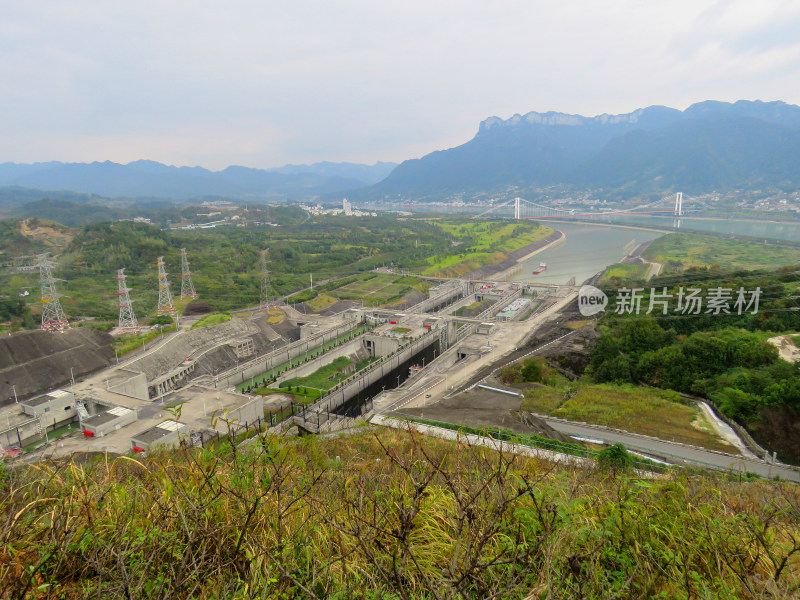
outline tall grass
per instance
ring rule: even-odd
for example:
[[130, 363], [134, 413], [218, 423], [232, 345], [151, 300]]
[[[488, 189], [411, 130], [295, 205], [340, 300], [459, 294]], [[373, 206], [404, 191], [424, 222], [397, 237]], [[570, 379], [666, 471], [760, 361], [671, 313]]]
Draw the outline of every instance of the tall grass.
[[800, 577], [800, 493], [797, 486], [778, 482], [736, 483], [719, 478], [687, 477], [646, 481], [561, 466], [452, 442], [423, 439], [411, 432], [384, 431], [324, 442], [312, 437], [291, 442], [263, 435], [245, 449], [228, 444], [213, 449], [183, 449], [135, 460], [127, 457], [56, 461], [4, 473], [0, 490], [0, 594], [4, 598], [215, 598], [443, 599], [524, 598], [796, 598]]

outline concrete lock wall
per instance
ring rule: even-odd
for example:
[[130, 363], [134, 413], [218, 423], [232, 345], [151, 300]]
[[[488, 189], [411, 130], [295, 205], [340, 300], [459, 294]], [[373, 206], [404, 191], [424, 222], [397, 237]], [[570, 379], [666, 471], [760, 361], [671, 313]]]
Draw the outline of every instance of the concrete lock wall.
[[360, 320], [354, 320], [324, 331], [307, 339], [302, 339], [289, 345], [280, 348], [264, 356], [239, 366], [238, 370], [215, 377], [211, 385], [215, 388], [227, 388], [232, 387], [289, 361], [309, 351], [317, 348], [332, 340], [353, 330], [360, 324]]
[[256, 396], [250, 401], [237, 408], [229, 409], [227, 414], [227, 423], [225, 418], [220, 418], [216, 423], [215, 429], [221, 433], [227, 433], [228, 429], [227, 424], [228, 422], [233, 426], [237, 426], [241, 427], [248, 426], [252, 426], [252, 424], [264, 419], [264, 398], [261, 396]]
[[462, 295], [464, 291], [460, 285], [456, 286], [454, 285], [451, 289], [430, 298], [419, 303], [413, 307], [414, 311], [420, 313], [428, 312], [435, 308], [451, 302], [453, 299]]
[[403, 363], [428, 346], [437, 342], [439, 338], [437, 332], [429, 332], [380, 362], [374, 364], [362, 371], [360, 375], [351, 382], [347, 383], [340, 388], [335, 388], [326, 396], [310, 407], [313, 410], [333, 411], [358, 394], [359, 392], [399, 367]]
[[116, 385], [110, 386], [111, 391], [127, 396], [143, 400], [149, 400], [147, 378], [144, 373], [135, 373], [131, 372], [131, 378], [124, 382]]
[[401, 340], [398, 338], [394, 338], [378, 335], [366, 334], [363, 338], [363, 347], [369, 351], [370, 355], [374, 357], [379, 356], [385, 356], [397, 350], [401, 344]]

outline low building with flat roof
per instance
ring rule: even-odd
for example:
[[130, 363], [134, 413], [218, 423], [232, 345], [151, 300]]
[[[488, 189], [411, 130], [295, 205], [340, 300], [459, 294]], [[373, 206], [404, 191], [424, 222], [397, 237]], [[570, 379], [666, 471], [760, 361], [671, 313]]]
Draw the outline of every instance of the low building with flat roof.
[[136, 411], [122, 406], [114, 406], [107, 410], [94, 415], [83, 421], [82, 425], [82, 429], [85, 436], [91, 438], [102, 437], [107, 434], [117, 430], [136, 421], [137, 417]]
[[42, 430], [46, 430], [74, 420], [76, 416], [75, 403], [75, 398], [72, 393], [64, 390], [58, 389], [42, 395], [32, 398], [20, 403], [23, 413], [32, 417], [39, 417]]
[[167, 448], [179, 446], [182, 437], [189, 437], [190, 433], [190, 429], [188, 425], [174, 420], [167, 420], [138, 434], [131, 438], [131, 444], [133, 452], [145, 452], [160, 447]]

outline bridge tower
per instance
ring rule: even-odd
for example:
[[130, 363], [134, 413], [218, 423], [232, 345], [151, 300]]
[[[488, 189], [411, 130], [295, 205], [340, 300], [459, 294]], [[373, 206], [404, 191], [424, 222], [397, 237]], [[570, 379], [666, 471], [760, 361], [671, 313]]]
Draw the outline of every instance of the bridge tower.
[[70, 327], [69, 323], [59, 300], [61, 296], [56, 289], [56, 281], [52, 273], [56, 263], [48, 259], [48, 254], [41, 254], [36, 257], [36, 267], [39, 271], [40, 277], [42, 313], [41, 318], [41, 329], [56, 332], [54, 331], [62, 332]]
[[165, 264], [163, 260], [163, 256], [157, 257], [158, 275], [158, 283], [159, 293], [157, 309], [157, 315], [165, 315], [176, 316], [176, 313], [170, 288], [170, 286], [165, 268]]
[[181, 248], [182, 279], [181, 277], [181, 298], [189, 297], [194, 299], [197, 295], [193, 283], [191, 275], [187, 256], [185, 248]]
[[514, 200], [514, 219], [519, 220], [521, 217], [521, 198], [517, 197]]
[[129, 333], [137, 333], [140, 329], [132, 307], [132, 303], [129, 294], [130, 289], [126, 285], [126, 277], [124, 273], [124, 268], [117, 270], [119, 309], [118, 329], [122, 332]]
[[682, 216], [682, 208], [683, 196], [682, 192], [677, 192], [675, 200], [675, 205], [674, 212], [675, 216]]

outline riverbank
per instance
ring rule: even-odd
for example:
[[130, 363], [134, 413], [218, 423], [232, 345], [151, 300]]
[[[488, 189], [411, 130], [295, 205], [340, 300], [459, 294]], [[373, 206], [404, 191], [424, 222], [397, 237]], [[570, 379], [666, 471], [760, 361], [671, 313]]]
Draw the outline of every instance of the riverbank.
[[519, 268], [523, 262], [543, 251], [556, 246], [562, 243], [566, 240], [566, 235], [561, 231], [556, 230], [551, 234], [544, 238], [517, 250], [509, 254], [508, 258], [498, 263], [491, 265], [487, 265], [465, 275], [465, 279], [479, 279], [504, 280], [511, 275], [515, 269]]

